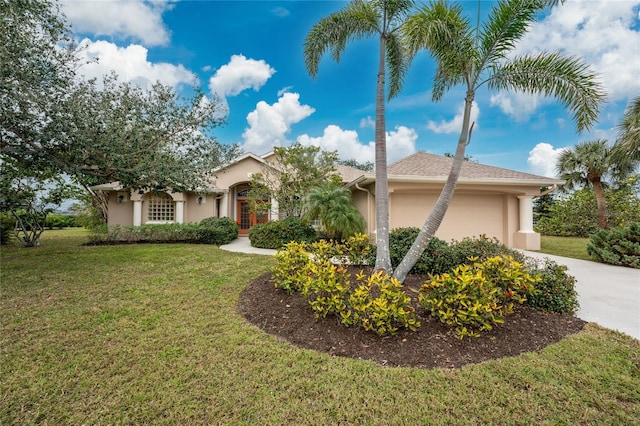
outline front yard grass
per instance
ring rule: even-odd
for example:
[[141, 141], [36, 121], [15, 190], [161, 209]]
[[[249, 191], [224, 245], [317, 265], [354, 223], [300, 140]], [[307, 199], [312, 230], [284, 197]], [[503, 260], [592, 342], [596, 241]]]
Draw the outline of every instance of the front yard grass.
[[589, 238], [571, 237], [541, 236], [541, 248], [539, 252], [547, 254], [585, 260], [596, 261], [587, 254], [586, 248], [590, 240]]
[[0, 248], [0, 326], [0, 424], [330, 424], [634, 424], [640, 416], [640, 341], [589, 323], [579, 334], [534, 353], [467, 366], [457, 370], [429, 370], [384, 367], [373, 362], [334, 357], [327, 354], [300, 349], [256, 329], [238, 314], [236, 307], [240, 292], [252, 279], [268, 271], [273, 264], [272, 257], [225, 252], [208, 245], [165, 244], [161, 245], [79, 246], [82, 234], [62, 239], [66, 231], [46, 231], [41, 248]]

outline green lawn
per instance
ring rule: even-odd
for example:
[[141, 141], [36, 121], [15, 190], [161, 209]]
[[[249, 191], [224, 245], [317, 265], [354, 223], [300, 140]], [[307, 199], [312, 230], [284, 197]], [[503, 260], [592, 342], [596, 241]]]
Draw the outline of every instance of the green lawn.
[[578, 259], [595, 261], [587, 254], [586, 247], [590, 240], [589, 238], [569, 237], [541, 236], [541, 247], [540, 252], [547, 254], [561, 256]]
[[589, 324], [582, 332], [538, 352], [469, 366], [456, 370], [429, 370], [384, 367], [368, 361], [341, 358], [298, 348], [268, 335], [246, 322], [235, 310], [240, 292], [252, 278], [268, 271], [273, 262], [272, 257], [229, 253], [207, 245], [156, 245], [80, 246], [82, 231], [46, 231], [40, 248], [30, 249], [11, 247], [0, 249], [1, 274], [0, 311], [0, 424], [289, 424], [399, 424], [406, 425], [429, 424], [634, 424], [640, 417], [640, 342], [624, 335]]

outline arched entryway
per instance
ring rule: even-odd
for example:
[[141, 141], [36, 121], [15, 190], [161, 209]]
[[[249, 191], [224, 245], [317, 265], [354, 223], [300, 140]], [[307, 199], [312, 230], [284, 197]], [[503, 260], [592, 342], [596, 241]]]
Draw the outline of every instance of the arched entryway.
[[[248, 194], [250, 188], [246, 186], [244, 187], [238, 187], [236, 191], [236, 217], [235, 219], [239, 226], [239, 231], [240, 235], [244, 235], [248, 234], [249, 229], [255, 225], [261, 223], [266, 223], [269, 219], [269, 215], [267, 211], [263, 212], [252, 212]], [[268, 203], [269, 199], [263, 199], [264, 202]]]

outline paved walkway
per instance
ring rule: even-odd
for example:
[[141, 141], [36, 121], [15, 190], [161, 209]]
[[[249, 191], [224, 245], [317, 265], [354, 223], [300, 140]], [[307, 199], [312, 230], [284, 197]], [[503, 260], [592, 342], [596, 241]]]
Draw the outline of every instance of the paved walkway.
[[[574, 276], [577, 281], [576, 286], [580, 308], [576, 313], [578, 317], [586, 321], [597, 323], [605, 327], [623, 332], [635, 338], [640, 340], [640, 270], [563, 257], [549, 255], [528, 251], [523, 252], [530, 257], [543, 258], [547, 257], [568, 267], [568, 273]], [[248, 237], [240, 237], [229, 244], [219, 247], [224, 250], [256, 254], [271, 255], [275, 254], [276, 250], [254, 248], [250, 246]]]

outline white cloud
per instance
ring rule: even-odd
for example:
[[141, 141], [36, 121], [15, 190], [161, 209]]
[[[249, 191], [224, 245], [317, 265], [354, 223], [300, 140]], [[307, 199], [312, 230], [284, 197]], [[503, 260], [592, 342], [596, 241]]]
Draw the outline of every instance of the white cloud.
[[288, 92], [290, 92], [293, 87], [294, 86], [287, 86], [281, 89], [277, 92], [277, 96], [280, 97], [284, 94]]
[[523, 93], [512, 93], [500, 92], [491, 96], [490, 101], [491, 106], [498, 106], [505, 114], [510, 115], [518, 122], [526, 121], [529, 117], [538, 107], [541, 103], [542, 98], [535, 95]]
[[375, 121], [371, 116], [367, 116], [367, 117], [361, 119], [360, 122], [360, 128], [375, 128]]
[[148, 51], [145, 47], [133, 44], [126, 47], [121, 47], [106, 41], [100, 41], [92, 42], [86, 38], [79, 44], [84, 47], [78, 51], [81, 58], [89, 62], [78, 69], [79, 73], [88, 78], [99, 78], [113, 70], [118, 74], [120, 80], [133, 82], [142, 87], [147, 87], [154, 82], [159, 81], [164, 84], [174, 87], [182, 83], [191, 84], [197, 80], [197, 76], [181, 65], [175, 65], [167, 63], [153, 63], [148, 61], [147, 57]]
[[270, 151], [275, 146], [283, 145], [287, 143], [286, 135], [290, 132], [291, 125], [296, 123], [311, 115], [316, 110], [308, 105], [301, 105], [299, 101], [300, 94], [296, 93], [284, 93], [272, 106], [263, 101], [258, 102], [256, 109], [247, 115], [247, 120], [249, 127], [244, 131], [242, 136], [244, 140], [243, 147], [244, 151], [260, 154]]
[[283, 7], [277, 7], [273, 9], [272, 8], [272, 12], [275, 16], [280, 17], [286, 17], [290, 15], [290, 11], [287, 9]]
[[162, 19], [162, 14], [173, 6], [168, 0], [143, 1], [139, 0], [116, 0], [106, 1], [92, 0], [74, 1], [66, 0], [61, 3], [62, 9], [75, 32], [93, 34], [99, 36], [111, 36], [136, 39], [148, 46], [165, 45], [169, 42], [170, 35]]
[[222, 66], [216, 71], [215, 75], [210, 78], [209, 87], [211, 91], [221, 97], [234, 96], [249, 88], [258, 91], [276, 71], [263, 60], [248, 59], [243, 55], [233, 55], [228, 64]]
[[[297, 141], [305, 146], [317, 146], [324, 150], [331, 151], [337, 151], [339, 158], [345, 160], [354, 159], [362, 163], [375, 161], [375, 142], [372, 141], [366, 144], [360, 142], [357, 132], [352, 130], [344, 130], [336, 125], [330, 125], [325, 128], [322, 136], [318, 137], [311, 137], [305, 134], [298, 137]], [[416, 151], [415, 144], [418, 136], [414, 129], [411, 129], [404, 126], [397, 126], [394, 131], [387, 132], [387, 160], [389, 163], [408, 156]]]
[[532, 173], [548, 177], [558, 177], [555, 169], [558, 158], [563, 151], [567, 149], [566, 147], [556, 149], [551, 145], [547, 143], [539, 143], [529, 152], [529, 156], [527, 162]]
[[[463, 115], [464, 109], [464, 101], [458, 108], [457, 113], [453, 119], [449, 121], [441, 120], [439, 123], [429, 120], [426, 127], [436, 133], [442, 133], [447, 134], [460, 132], [462, 128]], [[470, 123], [477, 122], [480, 111], [477, 102], [473, 101], [470, 117]]]
[[[591, 66], [592, 70], [599, 74], [608, 96], [608, 100], [614, 102], [626, 99], [632, 94], [640, 92], [640, 80], [637, 73], [640, 68], [640, 32], [638, 28], [640, 21], [637, 10], [639, 3], [635, 1], [600, 1], [578, 0], [566, 2], [553, 8], [549, 15], [539, 22], [535, 23], [519, 44], [514, 53], [519, 54], [559, 51], [582, 59]], [[500, 94], [499, 103], [504, 113], [523, 119], [535, 109], [521, 99], [508, 103], [505, 98], [514, 98], [513, 94]]]

